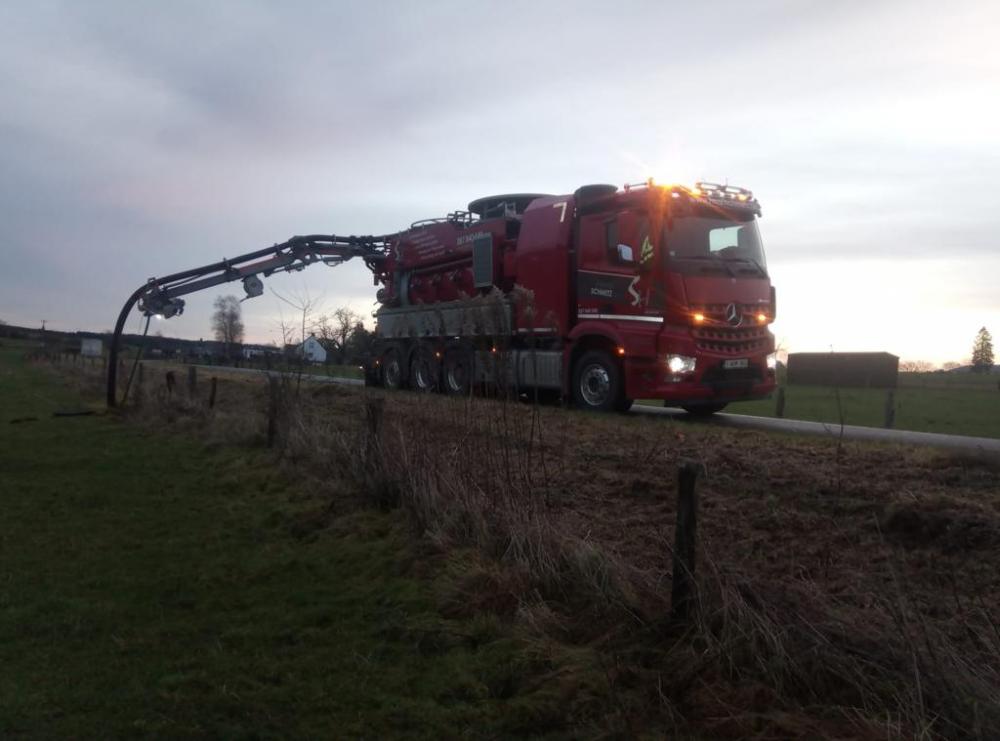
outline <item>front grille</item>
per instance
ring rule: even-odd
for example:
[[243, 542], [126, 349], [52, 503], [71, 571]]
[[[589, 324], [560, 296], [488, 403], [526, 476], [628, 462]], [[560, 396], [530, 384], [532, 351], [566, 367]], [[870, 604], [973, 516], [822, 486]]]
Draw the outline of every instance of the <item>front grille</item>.
[[[726, 312], [729, 304], [707, 304], [700, 306], [693, 306], [691, 310], [704, 314], [709, 323], [715, 324], [716, 323], [727, 324], [726, 317]], [[737, 309], [741, 316], [744, 324], [755, 323], [755, 318], [757, 313], [763, 311], [770, 314], [770, 308], [767, 304], [753, 303], [751, 304], [736, 304]]]
[[715, 326], [706, 328], [698, 327], [693, 329], [693, 334], [698, 350], [737, 356], [750, 355], [767, 349], [770, 341], [769, 333], [766, 327], [746, 327], [734, 328]]

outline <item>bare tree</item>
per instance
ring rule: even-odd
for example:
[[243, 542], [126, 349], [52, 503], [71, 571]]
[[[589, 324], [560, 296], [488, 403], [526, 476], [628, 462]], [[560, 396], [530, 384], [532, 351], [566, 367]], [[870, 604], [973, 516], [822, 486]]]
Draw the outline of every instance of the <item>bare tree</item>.
[[314, 317], [316, 313], [321, 307], [323, 297], [313, 298], [306, 293], [302, 295], [295, 293], [285, 296], [272, 289], [272, 293], [282, 302], [295, 310], [296, 315], [295, 324], [285, 322], [284, 316], [281, 312], [279, 322], [283, 341], [286, 347], [299, 345], [305, 341], [309, 335], [317, 331], [317, 322]]
[[336, 350], [338, 362], [344, 363], [346, 349], [349, 339], [361, 322], [361, 316], [347, 307], [342, 307], [337, 309], [331, 317], [325, 315], [320, 317], [317, 323], [317, 337], [326, 345], [332, 346]]
[[298, 316], [298, 327], [290, 323], [286, 324], [282, 311], [279, 322], [286, 359], [293, 359], [297, 368], [296, 381], [296, 395], [299, 390], [304, 369], [305, 359], [304, 345], [309, 333], [314, 333], [316, 328], [315, 314], [321, 306], [323, 297], [313, 298], [306, 293], [302, 295], [292, 293], [290, 297], [283, 296], [272, 289], [272, 293], [281, 301], [295, 310]]
[[242, 342], [244, 335], [244, 325], [242, 319], [241, 304], [235, 295], [217, 296], [214, 303], [215, 310], [212, 316], [212, 330], [217, 340], [224, 343], [226, 357], [229, 357], [231, 346]]
[[950, 371], [961, 367], [961, 363], [953, 361], [947, 361], [942, 366], [943, 370]]

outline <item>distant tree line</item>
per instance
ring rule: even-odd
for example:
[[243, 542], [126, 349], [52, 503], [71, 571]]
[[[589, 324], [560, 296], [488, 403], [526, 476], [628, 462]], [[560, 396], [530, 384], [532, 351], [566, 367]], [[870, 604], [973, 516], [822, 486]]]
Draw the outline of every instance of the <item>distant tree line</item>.
[[[302, 343], [312, 334], [326, 351], [326, 364], [351, 365], [361, 364], [373, 348], [374, 334], [365, 328], [361, 315], [347, 307], [339, 308], [331, 314], [316, 315], [319, 301], [308, 296], [285, 296], [275, 293], [280, 300], [295, 310], [295, 319], [287, 322], [282, 318], [281, 327], [283, 349], [275, 347], [275, 351], [283, 353], [287, 358], [293, 358], [300, 354]], [[226, 356], [233, 356], [239, 353], [239, 347], [243, 340], [245, 328], [242, 318], [241, 303], [234, 295], [220, 296], [215, 299], [211, 325], [214, 337], [226, 347]]]

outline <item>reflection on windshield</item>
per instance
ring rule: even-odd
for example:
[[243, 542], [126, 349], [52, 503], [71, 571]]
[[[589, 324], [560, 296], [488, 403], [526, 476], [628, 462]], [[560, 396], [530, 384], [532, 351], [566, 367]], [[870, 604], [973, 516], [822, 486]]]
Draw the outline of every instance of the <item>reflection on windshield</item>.
[[688, 260], [712, 260], [727, 263], [743, 263], [752, 271], [766, 276], [766, 265], [755, 218], [742, 222], [724, 218], [691, 215], [674, 219], [672, 223], [663, 227], [662, 249], [667, 261], [674, 262]]

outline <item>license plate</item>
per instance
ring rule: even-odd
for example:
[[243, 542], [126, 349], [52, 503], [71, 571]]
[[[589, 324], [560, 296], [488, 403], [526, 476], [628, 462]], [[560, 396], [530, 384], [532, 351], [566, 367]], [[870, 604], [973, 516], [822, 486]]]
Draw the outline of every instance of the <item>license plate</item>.
[[741, 358], [739, 359], [728, 359], [724, 361], [723, 366], [726, 369], [736, 369], [747, 368], [749, 362], [747, 358]]

